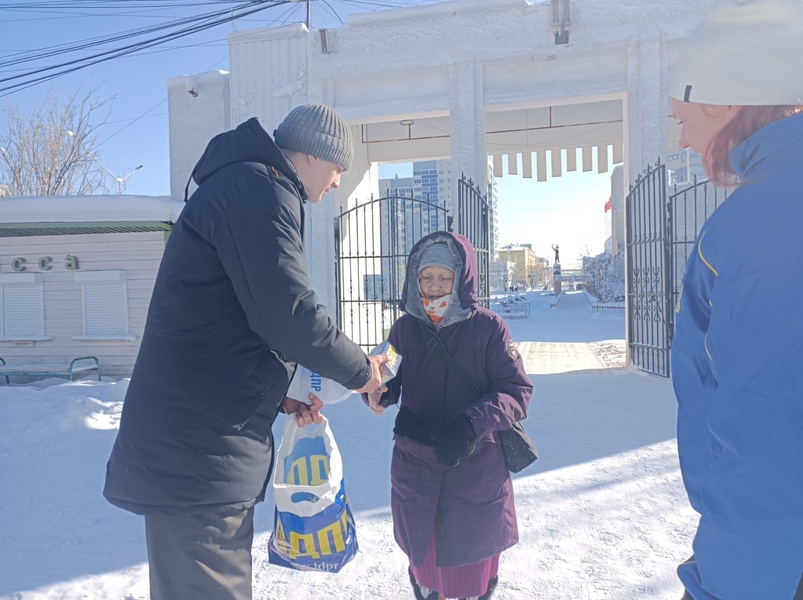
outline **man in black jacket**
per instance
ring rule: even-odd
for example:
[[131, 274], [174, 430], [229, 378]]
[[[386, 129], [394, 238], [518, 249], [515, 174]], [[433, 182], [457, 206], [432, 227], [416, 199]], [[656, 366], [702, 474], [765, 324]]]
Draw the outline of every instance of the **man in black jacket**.
[[108, 465], [104, 495], [112, 504], [145, 517], [152, 600], [250, 600], [254, 504], [263, 500], [273, 465], [272, 425], [278, 411], [295, 413], [299, 426], [320, 420], [318, 399], [310, 406], [285, 396], [297, 362], [355, 391], [370, 392], [380, 386], [380, 370], [387, 356], [369, 356], [336, 327], [310, 287], [304, 245], [304, 202], [318, 203], [328, 190], [339, 187], [340, 174], [350, 167], [353, 153], [350, 128], [336, 112], [323, 104], [296, 107], [277, 128], [272, 139], [255, 117], [211, 140], [191, 176], [199, 186], [189, 199], [170, 236], [155, 283], [141, 345], [125, 399], [119, 431]]

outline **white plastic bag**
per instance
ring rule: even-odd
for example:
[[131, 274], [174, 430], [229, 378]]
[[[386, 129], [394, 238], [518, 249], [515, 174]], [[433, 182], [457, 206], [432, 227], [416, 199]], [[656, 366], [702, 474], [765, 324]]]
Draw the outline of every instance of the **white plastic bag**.
[[310, 404], [308, 397], [309, 393], [313, 393], [321, 400], [323, 404], [332, 404], [341, 402], [350, 396], [353, 392], [347, 388], [332, 380], [321, 376], [300, 364], [299, 363], [286, 395], [291, 398]]
[[269, 563], [304, 571], [339, 572], [358, 552], [355, 524], [345, 492], [342, 459], [326, 418], [322, 416], [321, 423], [298, 427], [294, 418], [290, 416], [286, 419], [282, 440], [276, 455], [273, 487], [275, 504], [275, 524], [268, 543]]

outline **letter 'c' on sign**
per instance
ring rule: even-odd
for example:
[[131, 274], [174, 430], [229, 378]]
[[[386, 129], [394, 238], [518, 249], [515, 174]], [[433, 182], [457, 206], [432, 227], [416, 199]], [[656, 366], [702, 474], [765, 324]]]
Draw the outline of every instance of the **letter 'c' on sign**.
[[25, 259], [21, 257], [11, 259], [11, 264], [12, 270], [17, 272], [21, 272], [26, 270], [25, 263]]
[[46, 271], [52, 269], [52, 265], [49, 263], [52, 263], [52, 257], [41, 257], [38, 262], [39, 270]]

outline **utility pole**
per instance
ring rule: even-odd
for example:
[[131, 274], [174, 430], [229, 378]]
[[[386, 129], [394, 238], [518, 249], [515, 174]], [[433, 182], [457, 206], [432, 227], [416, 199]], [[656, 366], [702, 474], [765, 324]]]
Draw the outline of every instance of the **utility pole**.
[[306, 19], [305, 23], [308, 30], [311, 28], [311, 6], [312, 0], [288, 0], [293, 3], [297, 3], [306, 2]]

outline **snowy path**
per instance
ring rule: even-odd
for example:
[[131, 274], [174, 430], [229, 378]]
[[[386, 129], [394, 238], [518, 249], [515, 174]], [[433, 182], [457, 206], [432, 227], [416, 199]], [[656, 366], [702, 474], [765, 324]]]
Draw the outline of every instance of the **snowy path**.
[[[540, 460], [514, 477], [521, 543], [502, 555], [497, 600], [678, 600], [682, 591], [673, 571], [689, 554], [695, 518], [686, 501], [678, 470], [674, 436], [675, 405], [669, 380], [618, 367], [624, 363], [623, 317], [592, 314], [584, 299], [549, 308], [551, 296], [531, 293], [531, 318], [509, 323], [532, 378], [536, 391], [525, 426], [539, 447]], [[77, 382], [43, 387], [0, 387], [0, 600], [144, 600], [149, 598], [142, 519], [110, 506], [101, 496], [106, 457], [111, 447], [127, 380], [116, 382]], [[347, 487], [357, 521], [361, 552], [339, 575], [299, 573], [267, 565], [266, 543], [272, 526], [272, 505], [259, 505], [255, 519], [254, 596], [256, 600], [368, 599], [399, 600], [410, 598], [406, 576], [406, 559], [393, 542], [389, 506], [389, 469], [393, 411], [381, 418], [374, 417], [357, 400], [329, 407], [327, 413], [344, 457]]]

